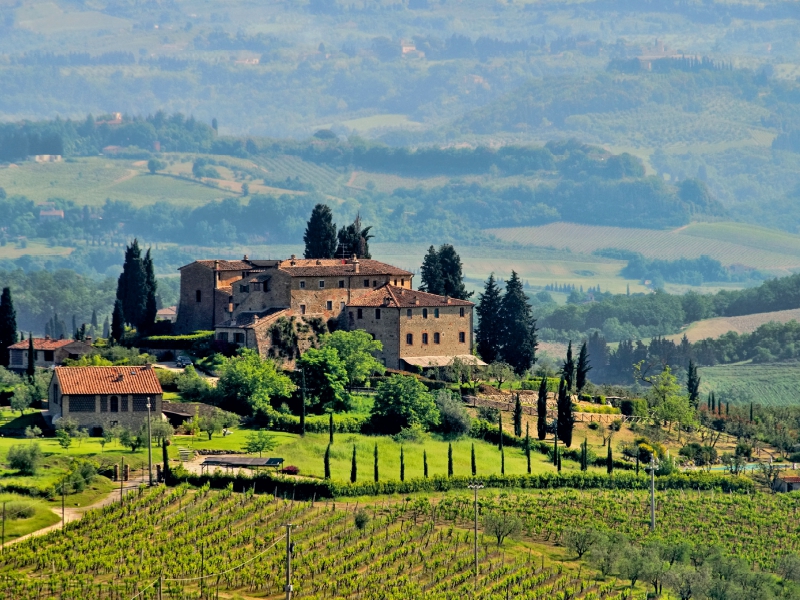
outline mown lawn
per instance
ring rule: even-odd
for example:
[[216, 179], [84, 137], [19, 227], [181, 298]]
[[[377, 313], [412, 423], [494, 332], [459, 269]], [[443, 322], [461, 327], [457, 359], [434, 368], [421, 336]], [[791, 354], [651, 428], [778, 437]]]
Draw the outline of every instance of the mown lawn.
[[[6, 507], [5, 536], [6, 542], [58, 522], [59, 518], [44, 501], [20, 495], [3, 493], [0, 497], [0, 512], [4, 503]], [[30, 517], [20, 519], [15, 510], [22, 505], [33, 507], [35, 513]]]

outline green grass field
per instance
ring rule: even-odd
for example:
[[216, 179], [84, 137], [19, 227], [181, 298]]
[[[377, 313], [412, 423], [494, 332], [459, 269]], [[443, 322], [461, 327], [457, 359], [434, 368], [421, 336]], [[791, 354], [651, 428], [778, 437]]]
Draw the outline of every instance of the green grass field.
[[[50, 525], [57, 523], [60, 519], [45, 501], [15, 494], [0, 493], [0, 505], [6, 504], [5, 542], [9, 541]], [[14, 512], [20, 505], [29, 506], [34, 509], [34, 514], [29, 517], [21, 518]]]
[[21, 247], [18, 243], [8, 243], [4, 246], [0, 246], [0, 259], [6, 259], [13, 260], [25, 255], [48, 256], [66, 255], [72, 252], [73, 248], [61, 246], [51, 246], [43, 241], [39, 240], [27, 240], [25, 247]]
[[784, 363], [769, 363], [763, 364], [739, 363], [700, 368], [701, 391], [704, 395], [713, 390], [718, 398], [725, 402], [738, 403], [751, 403], [776, 406], [797, 404], [800, 387], [800, 364], [789, 362]]
[[670, 231], [583, 225], [560, 222], [537, 227], [494, 229], [488, 231], [504, 241], [526, 245], [569, 249], [574, 252], [589, 253], [600, 248], [618, 248], [639, 252], [649, 258], [669, 259], [692, 258], [708, 255], [726, 265], [739, 264], [749, 267], [763, 269], [785, 274], [800, 266], [800, 236], [782, 233], [774, 236], [770, 243], [766, 240], [771, 231], [736, 223], [697, 223]]

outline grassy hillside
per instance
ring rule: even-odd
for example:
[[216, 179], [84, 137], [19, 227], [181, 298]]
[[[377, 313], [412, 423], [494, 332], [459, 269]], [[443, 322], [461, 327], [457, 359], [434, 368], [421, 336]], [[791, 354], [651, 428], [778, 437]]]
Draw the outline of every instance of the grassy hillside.
[[800, 266], [800, 237], [783, 233], [773, 236], [773, 232], [764, 228], [753, 228], [748, 225], [736, 223], [697, 223], [670, 231], [656, 231], [644, 229], [591, 226], [560, 222], [537, 227], [504, 228], [487, 230], [504, 241], [528, 245], [568, 249], [574, 252], [588, 253], [603, 248], [618, 248], [642, 253], [645, 257], [663, 259], [696, 258], [706, 254], [727, 266], [739, 264], [748, 267], [788, 274]]
[[800, 387], [800, 364], [792, 363], [754, 364], [750, 363], [738, 363], [700, 368], [701, 391], [704, 395], [713, 390], [723, 402], [740, 403], [751, 403], [769, 405], [796, 405], [798, 400], [798, 391]]
[[685, 334], [691, 343], [707, 338], [716, 338], [728, 332], [745, 333], [751, 333], [764, 324], [771, 322], [784, 323], [794, 320], [800, 321], [800, 309], [778, 311], [762, 313], [733, 317], [721, 317], [706, 319], [692, 323], [681, 333], [666, 337], [678, 342]]

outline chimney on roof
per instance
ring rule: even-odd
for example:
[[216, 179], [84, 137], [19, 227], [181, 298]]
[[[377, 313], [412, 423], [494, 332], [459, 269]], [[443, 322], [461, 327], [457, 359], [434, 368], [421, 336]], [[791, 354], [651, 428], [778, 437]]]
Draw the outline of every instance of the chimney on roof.
[[44, 337], [45, 340], [50, 340], [51, 338], [51, 336], [49, 335], [45, 335], [45, 339]]
[[294, 260], [296, 259], [296, 255], [294, 254], [292, 254], [290, 258], [292, 259], [290, 260]]
[[322, 260], [317, 259], [316, 261], [316, 265], [318, 265], [318, 266], [322, 264], [321, 261]]
[[294, 254], [292, 254], [290, 263], [293, 267], [296, 263], [296, 255]]
[[219, 260], [214, 260], [214, 269], [217, 270], [219, 269]]
[[446, 300], [446, 304], [451, 304], [451, 299], [448, 297], [446, 297], [445, 300]]
[[419, 300], [416, 296], [414, 299], [414, 303], [415, 305], [419, 305]]
[[352, 261], [353, 266], [354, 264], [354, 272], [356, 273], [360, 273], [360, 264], [358, 258], [356, 254], [353, 254]]
[[249, 259], [248, 260], [248, 255], [246, 254], [244, 254], [243, 259], [244, 261], [248, 261]]

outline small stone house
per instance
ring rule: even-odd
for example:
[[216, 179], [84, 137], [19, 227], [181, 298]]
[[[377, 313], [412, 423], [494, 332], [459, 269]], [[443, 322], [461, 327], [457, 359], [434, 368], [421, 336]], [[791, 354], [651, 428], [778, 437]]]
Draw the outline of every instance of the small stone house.
[[[88, 343], [70, 339], [53, 339], [47, 337], [33, 339], [35, 358], [35, 367], [48, 368], [63, 364], [66, 359], [78, 359], [92, 351], [92, 346]], [[26, 371], [28, 364], [29, 340], [26, 339], [9, 346], [9, 369], [18, 372]]]
[[784, 492], [800, 491], [800, 477], [796, 476], [780, 476], [775, 481], [773, 485], [773, 491], [778, 492]]
[[118, 425], [137, 431], [147, 421], [149, 401], [151, 418], [154, 422], [162, 419], [162, 389], [152, 365], [142, 366], [114, 366], [56, 367], [48, 390], [49, 415], [54, 421], [61, 417], [74, 419], [80, 427], [88, 429], [91, 435], [101, 435], [104, 429]]

